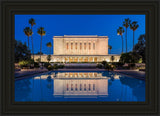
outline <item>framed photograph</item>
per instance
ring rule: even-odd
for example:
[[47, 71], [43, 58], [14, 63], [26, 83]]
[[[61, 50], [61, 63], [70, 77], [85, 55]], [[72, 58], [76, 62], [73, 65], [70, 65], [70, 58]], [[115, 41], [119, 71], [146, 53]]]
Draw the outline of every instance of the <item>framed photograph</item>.
[[1, 2], [2, 18], [1, 22], [2, 26], [1, 37], [1, 78], [2, 115], [18, 114], [27, 115], [63, 115], [67, 114], [78, 115], [119, 115], [123, 114], [132, 115], [143, 115], [150, 114], [159, 116], [159, 91], [159, 70], [159, 32], [159, 1], [150, 1], [144, 2], [143, 0], [135, 1], [111, 1], [107, 0], [97, 1], [35, 1], [26, 1], [5, 1]]

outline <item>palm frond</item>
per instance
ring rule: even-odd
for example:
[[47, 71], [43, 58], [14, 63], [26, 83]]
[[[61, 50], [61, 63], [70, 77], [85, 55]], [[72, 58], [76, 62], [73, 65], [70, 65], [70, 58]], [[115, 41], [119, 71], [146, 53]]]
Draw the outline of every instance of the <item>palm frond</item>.
[[49, 42], [45, 45], [48, 47], [52, 47], [52, 46], [51, 42]]
[[30, 27], [26, 27], [24, 30], [25, 35], [29, 37], [30, 36], [33, 34], [32, 29], [31, 31]]
[[34, 19], [32, 18], [30, 19], [29, 20], [29, 24], [33, 25], [32, 26], [36, 24]]
[[123, 35], [124, 31], [123, 27], [119, 27], [117, 30], [117, 35]]
[[40, 27], [40, 29], [39, 27], [37, 32], [40, 36], [44, 36], [46, 34], [46, 30], [45, 32], [43, 27]]

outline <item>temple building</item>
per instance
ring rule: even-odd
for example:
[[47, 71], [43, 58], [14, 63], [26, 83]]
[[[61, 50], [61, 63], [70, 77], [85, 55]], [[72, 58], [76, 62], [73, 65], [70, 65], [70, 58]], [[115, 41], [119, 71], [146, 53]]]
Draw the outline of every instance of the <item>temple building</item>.
[[[72, 62], [100, 62], [104, 61], [111, 62], [113, 59], [113, 62], [118, 62], [120, 58], [120, 55], [111, 54], [108, 54], [108, 36], [100, 36], [94, 35], [96, 36], [89, 35], [85, 36], [79, 35], [78, 36], [72, 35], [66, 35], [62, 36], [54, 36], [53, 38], [54, 46], [53, 50], [54, 52], [52, 56], [51, 54], [51, 61], [49, 62], [61, 62], [65, 63]], [[47, 55], [42, 55], [41, 60], [43, 62], [47, 62]], [[35, 62], [39, 57], [39, 55], [35, 55], [34, 60], [35, 58]], [[112, 59], [111, 61], [111, 56], [113, 56]]]

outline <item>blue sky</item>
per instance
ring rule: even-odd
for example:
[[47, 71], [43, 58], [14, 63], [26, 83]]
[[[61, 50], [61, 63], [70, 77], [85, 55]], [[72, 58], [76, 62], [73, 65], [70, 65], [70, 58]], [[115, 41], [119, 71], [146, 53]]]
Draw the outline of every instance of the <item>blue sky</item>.
[[[138, 41], [138, 37], [142, 34], [145, 34], [145, 15], [15, 15], [15, 39], [20, 41], [24, 43], [25, 41], [28, 45], [27, 37], [24, 33], [23, 31], [25, 27], [30, 27], [29, 23], [28, 22], [30, 18], [34, 18], [36, 23], [33, 28], [34, 52], [36, 53], [41, 50], [40, 49], [40, 37], [37, 33], [37, 28], [41, 27], [42, 26], [46, 32], [46, 36], [43, 36], [42, 45], [42, 51], [44, 54], [48, 54], [48, 48], [46, 47], [46, 43], [51, 42], [53, 45], [53, 36], [74, 35], [89, 35], [108, 36], [109, 38], [109, 43], [112, 47], [111, 53], [114, 54], [120, 54], [121, 52], [122, 46], [122, 42], [121, 37], [117, 35], [117, 30], [120, 25], [121, 27], [125, 18], [129, 18], [132, 21], [137, 21], [139, 25], [139, 27], [135, 32], [135, 43], [139, 42]], [[128, 28], [128, 37], [127, 35], [128, 40], [127, 45], [128, 43], [128, 51], [132, 51], [133, 42], [132, 44], [133, 38], [133, 31]], [[124, 52], [126, 51], [125, 46], [125, 32], [123, 36], [124, 40]], [[31, 43], [31, 39], [30, 42], [30, 49], [32, 48]], [[53, 46], [52, 48], [52, 55], [53, 53]]]

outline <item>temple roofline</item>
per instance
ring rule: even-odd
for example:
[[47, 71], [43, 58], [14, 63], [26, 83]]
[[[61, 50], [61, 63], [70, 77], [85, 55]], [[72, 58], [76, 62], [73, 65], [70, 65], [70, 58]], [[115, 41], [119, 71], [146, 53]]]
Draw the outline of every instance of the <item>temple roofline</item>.
[[104, 36], [92, 35], [66, 35], [62, 36], [53, 36], [53, 38], [76, 38], [74, 37], [79, 38], [108, 38], [108, 36]]

